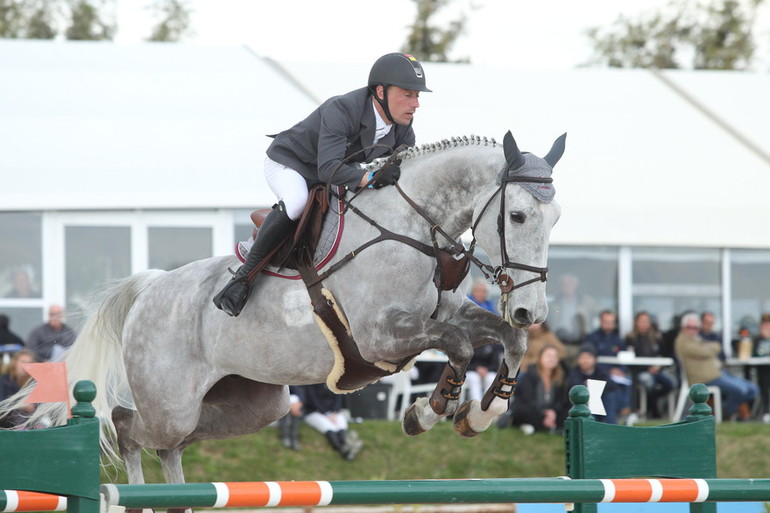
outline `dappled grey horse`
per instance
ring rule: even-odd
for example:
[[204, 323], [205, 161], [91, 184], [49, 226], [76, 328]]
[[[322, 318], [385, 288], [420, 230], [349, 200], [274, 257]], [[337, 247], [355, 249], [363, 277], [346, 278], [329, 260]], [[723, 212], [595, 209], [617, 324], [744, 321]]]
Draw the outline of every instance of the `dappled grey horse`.
[[[549, 175], [564, 150], [564, 135], [556, 141], [545, 158], [520, 152], [509, 132], [502, 145], [474, 136], [402, 151], [402, 174], [398, 187], [361, 191], [353, 202], [363, 216], [347, 211], [344, 232], [331, 265], [380, 235], [377, 225], [430, 246], [457, 247], [460, 236], [472, 227], [473, 241], [487, 253], [491, 263], [482, 265], [487, 275], [502, 286], [501, 318], [479, 307], [465, 297], [463, 287], [441, 292], [433, 283], [436, 259], [394, 239], [371, 245], [324, 279], [324, 288], [331, 293], [363, 358], [392, 373], [404, 368], [406, 362], [428, 348], [443, 351], [449, 359], [441, 394], [419, 399], [405, 412], [404, 431], [411, 436], [429, 429], [444, 417], [454, 414], [455, 429], [461, 436], [475, 436], [506, 410], [520, 362], [526, 350], [526, 326], [546, 320], [545, 273], [550, 232], [560, 214]], [[183, 482], [182, 451], [197, 440], [227, 438], [254, 432], [282, 417], [289, 409], [288, 384], [334, 383], [328, 379], [340, 364], [313, 315], [307, 289], [301, 281], [260, 275], [255, 291], [240, 317], [229, 317], [213, 306], [211, 299], [229, 278], [226, 268], [238, 264], [233, 255], [197, 261], [169, 272], [155, 270], [139, 273], [119, 282], [106, 292], [66, 358], [70, 382], [91, 378], [99, 391], [94, 405], [105, 425], [103, 447], [111, 456], [122, 455], [131, 484], [143, 482], [140, 458], [142, 448], [157, 450], [167, 482]], [[495, 384], [482, 401], [458, 402], [463, 376], [475, 347], [490, 343], [503, 344], [503, 362]], [[62, 424], [67, 413], [57, 404], [40, 405], [33, 420], [45, 415]]]

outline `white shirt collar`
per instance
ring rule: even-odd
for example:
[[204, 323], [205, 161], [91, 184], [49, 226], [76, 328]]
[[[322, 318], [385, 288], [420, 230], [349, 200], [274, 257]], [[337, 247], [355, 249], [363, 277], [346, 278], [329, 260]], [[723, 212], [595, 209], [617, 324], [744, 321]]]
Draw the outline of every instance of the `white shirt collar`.
[[375, 144], [386, 135], [389, 133], [392, 128], [393, 124], [387, 124], [383, 118], [379, 114], [374, 103], [376, 100], [372, 99], [372, 106], [375, 116], [376, 126], [374, 139], [373, 144]]

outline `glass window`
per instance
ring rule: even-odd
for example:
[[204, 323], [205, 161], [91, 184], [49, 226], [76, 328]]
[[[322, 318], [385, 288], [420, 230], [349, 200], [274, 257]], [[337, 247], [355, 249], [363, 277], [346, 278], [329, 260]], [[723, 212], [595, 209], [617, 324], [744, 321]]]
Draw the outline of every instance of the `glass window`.
[[252, 234], [255, 227], [250, 217], [252, 210], [245, 210], [242, 209], [234, 211], [234, 240], [237, 242], [248, 240]]
[[42, 213], [0, 213], [0, 240], [4, 242], [0, 254], [0, 297], [7, 298], [41, 298], [42, 288]]
[[770, 312], [770, 251], [764, 250], [730, 250], [731, 289], [731, 307], [732, 315], [731, 332], [736, 335], [741, 327], [747, 327], [753, 334], [757, 334], [758, 321], [762, 314]]
[[693, 310], [699, 313], [710, 311], [716, 315], [716, 331], [721, 330], [721, 258], [719, 249], [699, 248], [632, 248], [633, 312], [644, 310], [649, 311], [661, 330], [673, 328], [673, 320], [687, 310]]
[[89, 306], [91, 300], [95, 293], [102, 289], [107, 282], [129, 276], [131, 272], [131, 239], [129, 227], [114, 226], [108, 227], [82, 226], [66, 226], [65, 232], [66, 310], [71, 314], [69, 318], [76, 325], [78, 319], [74, 314]]
[[212, 256], [212, 229], [207, 227], [150, 227], [148, 231], [149, 257], [149, 264], [150, 268], [169, 270], [175, 269], [191, 262]]
[[551, 328], [564, 343], [579, 344], [586, 334], [598, 327], [598, 313], [604, 309], [618, 310], [618, 248], [612, 247], [551, 246], [549, 253], [547, 292], [549, 300], [549, 313], [547, 321]]
[[47, 314], [42, 307], [7, 307], [0, 308], [0, 312], [8, 316], [9, 320], [9, 330], [26, 342], [31, 331], [39, 325], [45, 320]]

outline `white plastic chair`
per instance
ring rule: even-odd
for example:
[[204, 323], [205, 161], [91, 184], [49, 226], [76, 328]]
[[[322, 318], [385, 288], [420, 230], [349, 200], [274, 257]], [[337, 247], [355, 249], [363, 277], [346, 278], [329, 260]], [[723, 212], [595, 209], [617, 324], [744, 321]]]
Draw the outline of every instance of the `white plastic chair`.
[[[676, 409], [672, 421], [675, 422], [681, 420], [686, 406], [689, 400], [689, 392], [690, 386], [683, 365], [680, 364], [680, 389]], [[715, 423], [722, 423], [722, 417], [721, 390], [716, 386], [706, 386], [713, 399], [713, 411], [715, 419]]]

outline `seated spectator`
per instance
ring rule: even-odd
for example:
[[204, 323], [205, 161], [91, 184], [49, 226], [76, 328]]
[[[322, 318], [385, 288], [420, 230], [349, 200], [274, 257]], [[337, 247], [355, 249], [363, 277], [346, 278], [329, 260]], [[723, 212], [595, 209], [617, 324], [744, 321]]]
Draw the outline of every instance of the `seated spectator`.
[[[661, 356], [660, 351], [662, 336], [653, 324], [649, 313], [640, 310], [634, 318], [634, 329], [625, 336], [625, 342], [628, 349], [634, 352], [636, 356], [645, 357], [656, 357]], [[659, 403], [661, 399], [666, 397], [673, 389], [675, 385], [674, 380], [663, 371], [660, 366], [651, 366], [638, 372], [634, 377], [634, 381], [641, 384], [646, 390], [648, 402], [648, 415], [652, 418], [661, 418]]]
[[[15, 353], [11, 358], [9, 362], [0, 372], [0, 401], [7, 399], [17, 393], [27, 382], [31, 377], [27, 371], [23, 368], [23, 364], [32, 363], [36, 362], [34, 351], [22, 350]], [[27, 404], [23, 408], [11, 412], [0, 419], [0, 428], [13, 428], [18, 426], [24, 422], [27, 415], [35, 409], [35, 404]]]
[[73, 344], [76, 338], [76, 334], [74, 330], [64, 323], [64, 311], [62, 307], [54, 304], [49, 307], [48, 316], [48, 321], [40, 325], [29, 334], [26, 346], [35, 352], [37, 359], [42, 362], [49, 361], [54, 353], [59, 353]]
[[576, 385], [587, 385], [587, 380], [589, 379], [607, 382], [601, 397], [607, 414], [597, 419], [598, 421], [616, 425], [622, 401], [622, 393], [617, 384], [612, 381], [609, 375], [604, 369], [597, 365], [596, 350], [594, 346], [590, 344], [584, 344], [578, 351], [576, 366], [570, 370], [567, 379], [567, 391]]
[[705, 340], [718, 342], [722, 348], [722, 350], [719, 355], [720, 360], [725, 361], [726, 359], [726, 354], [724, 350], [723, 338], [720, 334], [714, 331], [715, 319], [715, 315], [709, 311], [705, 311], [700, 315], [701, 323], [700, 335]]
[[680, 333], [675, 340], [675, 351], [678, 359], [685, 371], [689, 384], [701, 383], [711, 386], [719, 386], [722, 395], [724, 405], [723, 409], [725, 416], [732, 420], [747, 420], [749, 408], [744, 405], [753, 401], [759, 395], [759, 390], [756, 384], [728, 373], [724, 370], [719, 355], [722, 350], [721, 344], [717, 342], [704, 340], [699, 333], [701, 325], [699, 316], [694, 313], [689, 313], [682, 316]]
[[466, 370], [466, 379], [464, 387], [468, 395], [468, 400], [476, 400], [480, 401], [484, 393], [493, 383], [500, 365], [503, 348], [500, 344], [486, 344], [475, 349], [473, 357]]
[[10, 345], [11, 346], [24, 346], [23, 340], [10, 329], [10, 320], [8, 316], [0, 313], [0, 346]]
[[303, 415], [304, 392], [302, 391], [302, 387], [296, 386], [290, 386], [290, 411], [278, 421], [281, 442], [284, 447], [294, 450], [300, 450], [299, 439], [299, 425]]
[[[626, 349], [625, 342], [621, 339], [617, 329], [617, 316], [612, 310], [603, 310], [599, 315], [599, 328], [586, 336], [585, 343], [591, 345], [595, 348], [597, 356], [617, 356], [618, 352]], [[610, 378], [617, 386], [621, 400], [620, 409], [623, 416], [631, 414], [632, 382], [626, 367], [622, 365], [599, 364], [599, 366], [609, 374]]]
[[303, 385], [304, 398], [305, 422], [310, 426], [325, 435], [330, 445], [346, 460], [353, 460], [363, 447], [363, 443], [358, 436], [356, 432], [348, 430], [348, 421], [342, 411], [343, 405], [343, 396], [334, 393], [327, 388], [325, 384]]
[[528, 346], [527, 351], [521, 363], [520, 368], [523, 372], [531, 365], [537, 363], [539, 354], [543, 347], [549, 345], [557, 348], [560, 360], [564, 362], [568, 367], [574, 365], [574, 362], [565, 362], [566, 354], [565, 346], [551, 330], [546, 322], [533, 324], [528, 327]]
[[494, 302], [489, 299], [489, 286], [483, 278], [479, 278], [474, 281], [471, 292], [468, 296], [468, 298], [479, 306], [495, 314], [499, 314], [499, 313]]
[[561, 432], [570, 407], [567, 391], [565, 373], [557, 347], [546, 345], [540, 349], [536, 363], [529, 366], [519, 379], [516, 388], [516, 394], [512, 406], [512, 422], [514, 426], [518, 426], [526, 434], [530, 434], [535, 431]]

